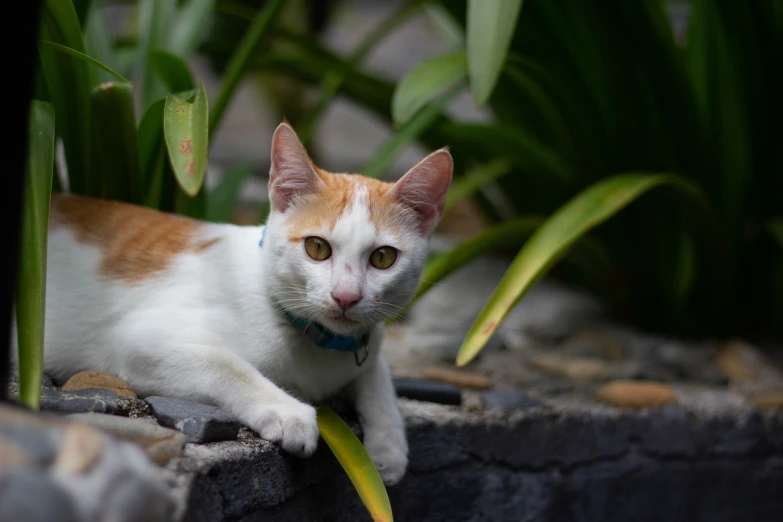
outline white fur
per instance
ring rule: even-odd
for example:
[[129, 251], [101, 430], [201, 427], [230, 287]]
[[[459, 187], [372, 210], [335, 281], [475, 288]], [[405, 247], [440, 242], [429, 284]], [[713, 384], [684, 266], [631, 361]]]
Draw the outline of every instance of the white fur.
[[[396, 235], [384, 230], [377, 233], [369, 218], [366, 191], [359, 190], [334, 227], [308, 231], [329, 241], [333, 254], [327, 261], [315, 261], [307, 255], [303, 245], [288, 240], [289, 217], [297, 211], [295, 202], [284, 213], [272, 209], [262, 249], [257, 246], [263, 227], [243, 227], [226, 224], [204, 224], [194, 241], [220, 240], [204, 252], [179, 254], [158, 276], [133, 284], [100, 277], [101, 250], [77, 240], [72, 230], [56, 226], [49, 234], [44, 370], [60, 381], [81, 370], [97, 370], [118, 375], [129, 383], [140, 396], [161, 395], [181, 397], [215, 405], [231, 413], [264, 438], [279, 443], [284, 450], [306, 457], [315, 450], [319, 437], [315, 410], [310, 404], [341, 392], [354, 401], [364, 428], [366, 447], [387, 484], [398, 482], [407, 467], [407, 441], [387, 366], [380, 356], [383, 320], [396, 312], [413, 294], [426, 258], [428, 237], [412, 230]], [[270, 296], [300, 316], [318, 321], [341, 333], [371, 332], [368, 359], [358, 367], [353, 354], [317, 348], [302, 336], [274, 306]], [[329, 293], [342, 288], [358, 289], [364, 298], [345, 314], [356, 323], [347, 324], [335, 318], [340, 310]], [[384, 271], [369, 265], [370, 252], [380, 246], [393, 246], [401, 251], [395, 264]]]

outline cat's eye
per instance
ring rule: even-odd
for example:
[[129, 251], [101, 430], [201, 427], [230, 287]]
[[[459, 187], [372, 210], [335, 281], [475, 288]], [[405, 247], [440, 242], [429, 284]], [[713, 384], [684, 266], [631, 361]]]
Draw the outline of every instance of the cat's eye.
[[331, 248], [328, 242], [321, 238], [317, 237], [308, 237], [305, 241], [305, 249], [308, 255], [314, 260], [321, 261], [328, 259], [331, 255]]
[[374, 267], [380, 269], [386, 269], [392, 266], [396, 260], [397, 256], [397, 250], [392, 247], [384, 246], [373, 251], [370, 257], [370, 264]]

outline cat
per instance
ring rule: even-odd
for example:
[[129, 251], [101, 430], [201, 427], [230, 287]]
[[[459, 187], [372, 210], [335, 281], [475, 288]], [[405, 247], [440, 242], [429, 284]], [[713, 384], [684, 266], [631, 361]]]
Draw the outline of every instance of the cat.
[[52, 196], [48, 244], [44, 369], [60, 383], [78, 371], [97, 370], [120, 376], [141, 396], [166, 395], [212, 404], [231, 413], [252, 430], [296, 456], [309, 457], [317, 447], [319, 435], [313, 403], [340, 394], [352, 401], [363, 427], [363, 443], [386, 485], [397, 483], [405, 474], [409, 456], [405, 430], [388, 368], [380, 353], [384, 320], [396, 314], [414, 294], [427, 256], [429, 239], [441, 216], [452, 176], [453, 160], [446, 148], [431, 153], [393, 184], [354, 174], [334, 174], [315, 167], [293, 128], [284, 120], [273, 133], [269, 182], [270, 214], [264, 226], [207, 223], [129, 204], [58, 193]]

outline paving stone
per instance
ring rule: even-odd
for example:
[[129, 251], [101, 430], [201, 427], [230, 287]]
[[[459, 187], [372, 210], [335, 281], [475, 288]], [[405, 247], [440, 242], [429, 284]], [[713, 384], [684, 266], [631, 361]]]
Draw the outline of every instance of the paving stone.
[[482, 402], [487, 406], [495, 406], [515, 408], [525, 408], [541, 406], [541, 403], [522, 392], [517, 390], [488, 390], [481, 393]]
[[66, 414], [92, 412], [97, 413], [107, 413], [112, 414], [116, 412], [118, 408], [118, 402], [119, 396], [114, 392], [107, 389], [92, 389], [73, 391], [58, 391], [54, 389], [43, 389], [41, 397], [41, 409], [45, 411], [49, 411]]

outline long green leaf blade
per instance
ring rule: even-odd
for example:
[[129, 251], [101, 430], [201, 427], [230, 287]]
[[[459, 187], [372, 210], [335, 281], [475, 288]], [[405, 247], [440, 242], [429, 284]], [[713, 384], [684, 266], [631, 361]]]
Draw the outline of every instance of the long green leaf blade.
[[164, 132], [170, 163], [179, 184], [185, 193], [191, 197], [195, 197], [201, 188], [206, 172], [208, 152], [208, 127], [209, 123], [208, 102], [205, 88], [202, 81], [199, 89], [188, 92], [170, 94], [166, 99], [164, 113]]
[[191, 90], [195, 88], [195, 84], [190, 70], [186, 62], [180, 57], [166, 51], [156, 49], [151, 52], [149, 57], [151, 66], [160, 79], [164, 82], [167, 88], [172, 92], [177, 92]]
[[356, 489], [362, 501], [375, 522], [387, 521], [391, 522], [393, 518], [391, 507], [385, 487], [377, 470], [362, 444], [350, 428], [330, 407], [323, 405], [317, 409], [317, 420], [321, 436], [332, 451]]
[[144, 203], [144, 189], [139, 157], [139, 150], [135, 116], [133, 91], [130, 83], [107, 82], [94, 89], [91, 94], [94, 138], [93, 149], [98, 160], [98, 178], [101, 184], [99, 193], [102, 198], [140, 204]]
[[191, 0], [178, 11], [170, 41], [166, 49], [176, 55], [188, 58], [196, 51], [206, 35], [210, 15], [216, 0]]
[[402, 124], [412, 117], [419, 109], [442, 94], [458, 82], [465, 78], [467, 74], [467, 61], [464, 51], [444, 55], [422, 62], [407, 74], [397, 85], [392, 100], [392, 113], [395, 123]]
[[[89, 11], [87, 21], [84, 27], [84, 39], [86, 54], [94, 58], [109, 67], [116, 67], [118, 62], [110, 29], [104, 6], [93, 6]], [[115, 76], [114, 72], [93, 69], [93, 85], [113, 80]]]
[[491, 250], [501, 248], [519, 248], [544, 221], [542, 217], [523, 217], [504, 222], [487, 229], [480, 234], [464, 241], [448, 252], [429, 261], [426, 265], [422, 275], [420, 284], [412, 301], [416, 301], [442, 280], [463, 266]]
[[39, 409], [43, 368], [44, 328], [48, 225], [54, 158], [55, 126], [54, 107], [49, 103], [34, 100], [31, 105], [28, 158], [24, 198], [24, 211], [22, 225], [21, 261], [19, 267], [19, 281], [16, 300], [19, 378], [19, 400], [34, 409]]
[[771, 234], [777, 241], [783, 249], [783, 218], [777, 218], [769, 221], [768, 228]]
[[698, 188], [681, 178], [668, 175], [628, 174], [609, 177], [589, 187], [565, 204], [539, 227], [527, 243], [523, 246], [471, 328], [461, 346], [457, 358], [457, 365], [462, 366], [469, 362], [477, 355], [508, 313], [529, 289], [557, 261], [567, 253], [570, 247], [590, 230], [611, 217], [627, 205], [651, 189], [663, 185], [670, 185], [678, 188], [680, 193], [700, 205], [705, 203]]
[[[71, 55], [64, 55], [48, 46], [39, 46], [42, 67], [57, 119], [57, 133], [62, 139], [67, 165], [70, 191], [77, 194], [96, 195], [87, 193], [85, 188], [91, 175], [90, 127], [92, 123], [89, 98], [91, 77], [87, 63]], [[45, 0], [42, 12], [41, 38], [60, 44], [77, 51], [84, 52], [84, 43], [80, 24], [72, 3], [58, 0]]]
[[387, 141], [362, 170], [363, 175], [376, 178], [382, 175], [406, 146], [417, 138], [441, 115], [443, 107], [463, 89], [463, 84], [454, 87], [434, 101], [424, 107]]
[[86, 54], [57, 43], [45, 40], [43, 40], [39, 43], [50, 47], [60, 52], [68, 54], [75, 57], [108, 73], [114, 76], [118, 79], [124, 82], [129, 82], [123, 76], [98, 60]]
[[466, 198], [471, 196], [485, 185], [507, 174], [511, 169], [509, 162], [504, 160], [496, 160], [488, 164], [483, 165], [466, 173], [461, 177], [453, 181], [446, 198], [443, 213], [444, 216], [452, 209], [454, 205]]
[[139, 42], [136, 55], [135, 74], [135, 83], [140, 89], [140, 95], [141, 111], [145, 110], [152, 102], [165, 96], [165, 90], [162, 82], [153, 72], [149, 64], [151, 51], [155, 49], [166, 49], [176, 13], [177, 0], [139, 0]]
[[221, 181], [209, 195], [207, 203], [207, 220], [215, 222], [228, 222], [231, 218], [231, 214], [236, 205], [242, 186], [253, 173], [255, 166], [251, 163], [245, 163], [225, 173]]
[[220, 91], [213, 105], [209, 120], [210, 124], [209, 133], [213, 134], [218, 127], [225, 111], [241, 79], [244, 75], [259, 44], [275, 16], [283, 5], [284, 0], [271, 0], [258, 12], [226, 67]]
[[482, 107], [489, 99], [496, 84], [506, 58], [522, 5], [522, 0], [468, 0], [467, 25], [467, 58], [471, 89], [475, 103]]

